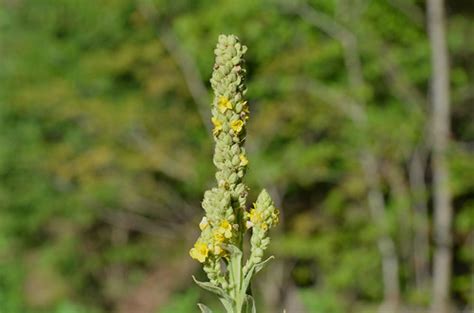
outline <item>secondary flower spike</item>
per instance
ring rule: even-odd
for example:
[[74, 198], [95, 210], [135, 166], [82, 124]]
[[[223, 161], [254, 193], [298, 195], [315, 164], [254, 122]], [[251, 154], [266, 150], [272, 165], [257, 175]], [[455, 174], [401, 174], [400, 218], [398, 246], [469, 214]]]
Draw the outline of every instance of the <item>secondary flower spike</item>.
[[[258, 198], [254, 208], [250, 211], [246, 210], [248, 188], [242, 181], [249, 163], [244, 146], [246, 135], [246, 126], [250, 112], [245, 96], [246, 92], [245, 81], [245, 63], [243, 57], [247, 50], [234, 35], [220, 35], [214, 52], [216, 57], [211, 83], [214, 93], [214, 99], [211, 106], [213, 130], [215, 145], [213, 161], [217, 169], [215, 176], [217, 186], [205, 192], [202, 204], [205, 214], [199, 225], [201, 233], [190, 253], [192, 258], [203, 264], [203, 268], [210, 282], [196, 282], [202, 287], [218, 295], [227, 312], [240, 313], [245, 309], [253, 310], [254, 306], [252, 297], [246, 293], [252, 276], [261, 269], [266, 261], [262, 261], [263, 252], [269, 245], [268, 230], [278, 222], [278, 214], [269, 195], [264, 189]], [[245, 232], [252, 230], [249, 255], [244, 266], [242, 253], [244, 242]], [[202, 312], [212, 312], [209, 308], [199, 303]]]

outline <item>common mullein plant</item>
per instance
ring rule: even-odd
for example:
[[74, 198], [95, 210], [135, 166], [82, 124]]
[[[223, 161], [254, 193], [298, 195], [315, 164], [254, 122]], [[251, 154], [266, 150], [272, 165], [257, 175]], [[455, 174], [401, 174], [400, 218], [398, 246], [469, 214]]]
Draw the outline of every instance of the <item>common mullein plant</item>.
[[[269, 230], [278, 223], [278, 211], [267, 192], [263, 189], [252, 207], [247, 211], [247, 201], [248, 187], [242, 182], [249, 163], [244, 146], [246, 135], [246, 125], [249, 118], [249, 107], [245, 97], [246, 92], [245, 81], [244, 55], [248, 48], [241, 44], [235, 35], [220, 35], [215, 51], [216, 58], [211, 83], [215, 96], [211, 106], [215, 149], [213, 160], [217, 170], [215, 175], [217, 186], [205, 192], [202, 204], [205, 214], [199, 225], [201, 233], [190, 253], [191, 257], [201, 263], [209, 281], [205, 282], [198, 281], [193, 277], [198, 285], [218, 296], [227, 313], [256, 312], [255, 301], [249, 293], [251, 279], [272, 257], [262, 260], [270, 241]], [[243, 253], [244, 242], [250, 238], [250, 247], [245, 259]], [[197, 304], [203, 313], [213, 312], [203, 304]]]

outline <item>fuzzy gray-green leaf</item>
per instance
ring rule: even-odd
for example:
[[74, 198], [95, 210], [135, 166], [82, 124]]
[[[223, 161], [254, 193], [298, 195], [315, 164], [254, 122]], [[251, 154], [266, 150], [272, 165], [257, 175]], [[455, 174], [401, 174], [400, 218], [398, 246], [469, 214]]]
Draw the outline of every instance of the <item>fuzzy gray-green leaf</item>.
[[211, 309], [205, 305], [200, 303], [198, 303], [198, 307], [200, 308], [201, 312], [202, 313], [213, 313]]

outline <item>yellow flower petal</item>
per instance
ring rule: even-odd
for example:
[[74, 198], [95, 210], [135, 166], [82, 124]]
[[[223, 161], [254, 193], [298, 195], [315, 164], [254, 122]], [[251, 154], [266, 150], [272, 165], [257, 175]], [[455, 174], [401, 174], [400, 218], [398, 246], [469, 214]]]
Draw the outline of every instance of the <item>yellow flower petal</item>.
[[248, 215], [250, 220], [253, 224], [257, 224], [262, 221], [262, 217], [260, 213], [255, 209], [251, 209], [250, 213]]
[[217, 103], [218, 108], [221, 113], [225, 113], [228, 109], [232, 109], [233, 108], [232, 104], [227, 97], [223, 96], [221, 96], [218, 101], [218, 105]]
[[200, 223], [199, 222], [199, 227], [201, 231], [205, 230], [209, 225], [208, 221], [206, 217], [203, 217]]
[[220, 224], [220, 227], [227, 230], [227, 229], [231, 229], [232, 227], [230, 223], [226, 220], [222, 220]]
[[215, 135], [217, 135], [222, 129], [222, 122], [215, 117], [212, 117], [211, 120], [214, 126], [213, 133]]
[[194, 259], [198, 260], [200, 263], [204, 263], [208, 255], [209, 251], [207, 245], [201, 242], [196, 242], [194, 246], [190, 251], [190, 256]]
[[223, 220], [220, 225], [219, 230], [218, 228], [219, 233], [221, 233], [224, 237], [228, 239], [232, 237], [232, 226], [227, 220]]
[[234, 131], [236, 133], [240, 133], [242, 130], [244, 123], [242, 120], [238, 119], [238, 120], [233, 121], [230, 126]]
[[241, 166], [246, 166], [248, 163], [249, 162], [247, 158], [244, 154], [240, 154], [239, 157], [241, 162]]
[[221, 232], [217, 231], [215, 231], [213, 235], [213, 238], [216, 243], [220, 243], [224, 242], [225, 238], [223, 234]]

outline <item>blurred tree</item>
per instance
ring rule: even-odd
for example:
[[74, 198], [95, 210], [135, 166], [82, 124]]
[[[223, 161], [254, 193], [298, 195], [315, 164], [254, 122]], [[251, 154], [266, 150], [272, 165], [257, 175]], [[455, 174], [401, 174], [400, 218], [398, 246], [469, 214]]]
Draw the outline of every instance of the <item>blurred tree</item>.
[[431, 46], [431, 54], [432, 74], [431, 81], [432, 121], [432, 135], [433, 155], [432, 159], [434, 210], [434, 234], [435, 246], [433, 277], [433, 291], [432, 312], [450, 312], [450, 292], [452, 265], [452, 237], [451, 228], [453, 211], [451, 203], [451, 194], [449, 186], [449, 171], [446, 156], [449, 143], [450, 121], [450, 99], [448, 51], [446, 39], [444, 5], [444, 0], [427, 0], [427, 8], [428, 28]]

